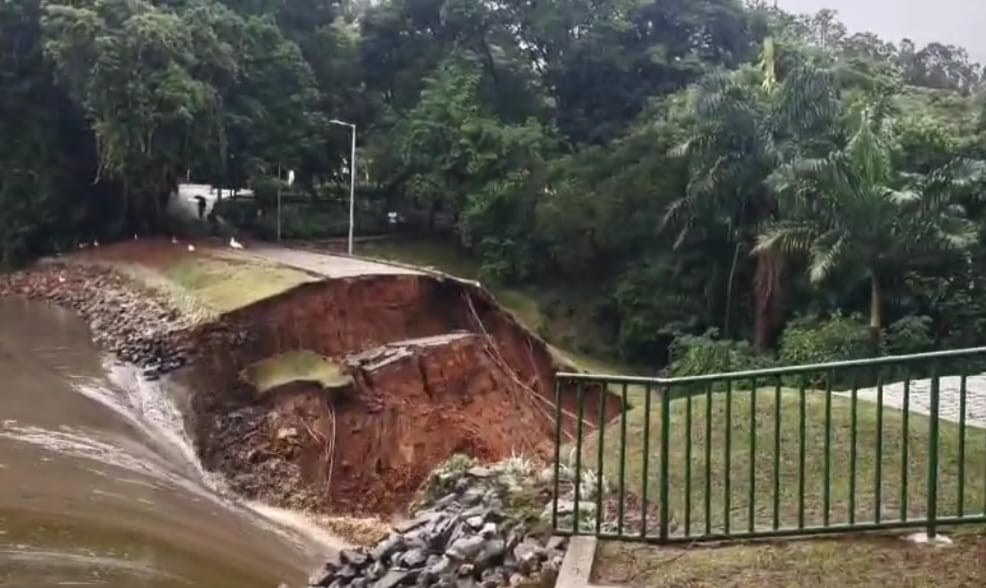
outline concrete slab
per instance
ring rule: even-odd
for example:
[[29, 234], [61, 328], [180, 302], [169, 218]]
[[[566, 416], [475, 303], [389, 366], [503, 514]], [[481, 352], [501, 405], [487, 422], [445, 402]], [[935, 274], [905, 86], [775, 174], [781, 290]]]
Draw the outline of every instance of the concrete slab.
[[371, 261], [363, 259], [274, 246], [251, 244], [245, 253], [273, 262], [289, 266], [332, 279], [379, 275], [424, 275], [424, 273], [406, 267]]
[[[968, 376], [966, 380], [966, 423], [969, 427], [986, 428], [986, 374]], [[939, 415], [942, 420], [959, 423], [961, 418], [961, 376], [942, 376], [939, 382]], [[927, 416], [931, 414], [931, 390], [932, 384], [930, 379], [917, 379], [910, 382], [908, 405], [910, 412]], [[902, 410], [904, 405], [905, 389], [904, 382], [894, 382], [883, 385], [883, 404], [887, 407]], [[878, 402], [879, 392], [876, 387], [858, 389], [858, 397], [861, 401]], [[850, 397], [851, 392], [837, 392], [839, 396]]]
[[607, 586], [595, 585], [590, 582], [591, 575], [597, 550], [597, 541], [596, 537], [579, 536], [570, 538], [567, 550], [555, 586], [557, 588], [616, 588]]

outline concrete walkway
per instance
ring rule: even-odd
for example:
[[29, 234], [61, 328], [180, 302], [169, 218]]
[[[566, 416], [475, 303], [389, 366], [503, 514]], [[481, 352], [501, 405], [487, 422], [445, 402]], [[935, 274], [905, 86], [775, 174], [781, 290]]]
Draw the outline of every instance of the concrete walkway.
[[[986, 373], [966, 377], [966, 422], [968, 426], [986, 429]], [[939, 414], [941, 419], [956, 423], [960, 422], [961, 392], [961, 376], [942, 376], [940, 380], [939, 391]], [[911, 380], [909, 396], [909, 412], [930, 416], [930, 402], [931, 380], [927, 379]], [[883, 385], [883, 402], [884, 406], [902, 410], [904, 403], [904, 382], [896, 382]], [[875, 403], [878, 399], [878, 389], [874, 387], [861, 389], [857, 392], [859, 399]], [[850, 392], [838, 392], [839, 396], [850, 397]]]
[[345, 256], [335, 255], [269, 245], [251, 244], [245, 252], [272, 262], [282, 264], [330, 278], [345, 278], [376, 275], [423, 275], [423, 273], [409, 268]]

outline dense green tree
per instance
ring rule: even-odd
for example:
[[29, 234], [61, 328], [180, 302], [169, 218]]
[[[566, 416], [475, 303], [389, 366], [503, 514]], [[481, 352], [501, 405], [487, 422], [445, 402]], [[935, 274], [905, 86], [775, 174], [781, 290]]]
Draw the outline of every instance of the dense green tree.
[[[434, 228], [438, 212], [450, 215], [464, 245], [485, 251], [517, 247], [510, 234], [517, 230], [524, 230], [530, 224], [518, 223], [519, 218], [530, 218], [531, 189], [536, 190], [537, 175], [551, 148], [551, 141], [540, 124], [533, 120], [520, 124], [508, 124], [499, 120], [483, 106], [479, 96], [480, 72], [472, 65], [476, 58], [469, 55], [456, 55], [445, 61], [433, 76], [426, 80], [418, 102], [394, 127], [392, 138], [399, 175], [405, 178], [405, 194], [414, 206], [428, 211], [429, 225]], [[527, 255], [514, 255], [519, 260]], [[503, 227], [512, 227], [505, 234]]]
[[[629, 360], [663, 364], [674, 338], [746, 357], [752, 353], [745, 342], [713, 341], [702, 334], [716, 328], [725, 339], [750, 338], [758, 351], [769, 348], [788, 318], [801, 315], [794, 337], [810, 343], [829, 315], [860, 307], [872, 289], [874, 324], [886, 325], [900, 349], [976, 342], [976, 297], [982, 288], [986, 206], [974, 161], [986, 158], [986, 102], [981, 91], [983, 70], [961, 48], [939, 43], [888, 42], [871, 33], [849, 31], [831, 9], [804, 16], [788, 14], [768, 1], [714, 0], [353, 0], [8, 0], [0, 6], [0, 264], [6, 265], [82, 241], [162, 229], [164, 202], [180, 179], [255, 188], [261, 208], [282, 183], [273, 177], [279, 167], [295, 169], [304, 198], [294, 193], [285, 215], [295, 235], [320, 235], [349, 221], [341, 204], [348, 187], [349, 134], [327, 121], [343, 119], [359, 126], [358, 211], [361, 231], [388, 224], [381, 211], [399, 210], [408, 221], [396, 228], [440, 237], [479, 261], [486, 280], [552, 286], [561, 317], [583, 316]], [[241, 222], [267, 235], [249, 203], [231, 203]], [[857, 332], [846, 312], [828, 332]], [[801, 265], [813, 266], [824, 288], [813, 288]]]
[[90, 186], [96, 167], [91, 134], [81, 114], [55, 85], [50, 70], [44, 66], [40, 23], [41, 7], [38, 1], [5, 2], [0, 7], [0, 150], [0, 267], [17, 263], [57, 241], [61, 247], [67, 247], [78, 238], [91, 239], [95, 227], [91, 222], [103, 205], [100, 192]]
[[[839, 111], [839, 97], [834, 79], [828, 72], [806, 64], [795, 66], [780, 79], [777, 70], [778, 57], [772, 39], [767, 39], [758, 69], [748, 68], [734, 73], [713, 75], [697, 85], [692, 104], [696, 125], [694, 134], [676, 150], [688, 159], [691, 179], [683, 195], [669, 206], [664, 223], [678, 232], [677, 245], [682, 246], [690, 240], [707, 238], [710, 233], [722, 235], [734, 243], [728, 281], [723, 336], [730, 337], [740, 259], [752, 252], [759, 228], [775, 216], [776, 208], [773, 195], [767, 187], [766, 179], [785, 162], [825, 147], [831, 140], [832, 123]], [[756, 256], [756, 270], [750, 281], [755, 301], [755, 344], [758, 349], [766, 349], [780, 324], [783, 299], [783, 260], [770, 252]]]
[[950, 255], [965, 255], [978, 241], [978, 229], [966, 216], [959, 196], [983, 180], [984, 163], [959, 160], [925, 174], [904, 172], [895, 166], [893, 151], [896, 143], [892, 120], [882, 116], [880, 108], [868, 104], [857, 107], [851, 120], [851, 134], [845, 146], [821, 159], [798, 159], [779, 168], [771, 177], [771, 185], [779, 200], [783, 220], [773, 224], [761, 235], [757, 250], [807, 256], [809, 275], [813, 283], [822, 284], [835, 277], [845, 284], [865, 279], [870, 285], [870, 328], [876, 337], [884, 325], [885, 284], [909, 270], [939, 264]]

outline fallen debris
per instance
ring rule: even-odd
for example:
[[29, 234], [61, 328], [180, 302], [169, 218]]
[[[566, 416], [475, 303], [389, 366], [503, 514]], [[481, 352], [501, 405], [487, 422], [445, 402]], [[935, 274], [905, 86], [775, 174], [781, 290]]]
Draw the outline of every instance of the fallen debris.
[[567, 541], [560, 537], [552, 537], [538, 515], [545, 499], [546, 489], [534, 465], [525, 459], [514, 457], [490, 466], [480, 466], [468, 457], [455, 456], [434, 472], [428, 481], [411, 519], [394, 526], [389, 535], [369, 549], [342, 551], [338, 562], [330, 562], [310, 578], [310, 586], [324, 588], [356, 587], [389, 588], [400, 586], [440, 587], [444, 588], [518, 586], [552, 586], [563, 559]]

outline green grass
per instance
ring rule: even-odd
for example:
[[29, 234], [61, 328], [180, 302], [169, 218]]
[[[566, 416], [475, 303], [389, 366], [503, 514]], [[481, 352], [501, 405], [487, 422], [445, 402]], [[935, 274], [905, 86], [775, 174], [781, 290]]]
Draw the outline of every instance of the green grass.
[[[713, 533], [723, 530], [727, 517], [726, 479], [729, 483], [728, 519], [731, 530], [744, 531], [750, 527], [749, 507], [753, 498], [753, 528], [766, 529], [773, 524], [775, 389], [760, 389], [756, 395], [756, 411], [751, 410], [751, 392], [733, 391], [730, 418], [726, 417], [726, 394], [712, 394], [710, 434], [706, 430], [706, 401], [704, 395], [691, 398], [692, 435], [686, 433], [688, 402], [684, 397], [672, 400], [669, 454], [669, 517], [678, 534], [684, 532], [686, 496], [691, 496], [691, 534], [701, 534], [705, 529], [705, 470], [707, 462], [711, 472], [709, 524]], [[901, 411], [884, 408], [882, 435], [878, 436], [876, 404], [860, 401], [858, 405], [854, 503], [856, 522], [874, 521], [876, 510], [876, 469], [881, 464], [880, 512], [883, 520], [899, 519], [904, 497], [909, 518], [926, 515], [926, 477], [928, 469], [927, 417], [910, 414], [907, 467], [902, 467], [903, 423]], [[799, 396], [796, 390], [783, 389], [780, 401], [781, 422], [778, 479], [778, 517], [781, 528], [799, 525]], [[805, 403], [804, 526], [824, 524], [825, 448], [825, 393], [808, 391]], [[851, 405], [849, 399], [833, 395], [831, 410], [829, 523], [849, 522], [851, 454]], [[938, 516], [958, 515], [959, 497], [958, 426], [944, 422], [940, 423], [938, 505]], [[980, 429], [967, 429], [963, 496], [966, 514], [983, 513], [986, 494], [986, 434]], [[626, 491], [641, 495], [645, 454], [644, 439], [645, 407], [639, 397], [626, 415], [627, 443], [625, 458]], [[650, 414], [647, 498], [655, 505], [659, 498], [659, 466], [661, 433], [660, 402], [655, 394]], [[619, 421], [608, 424], [603, 435], [603, 468], [612, 487], [618, 487], [620, 456]], [[584, 467], [597, 467], [597, 435], [587, 437], [584, 452]], [[751, 454], [751, 415], [756, 424], [755, 449]], [[705, 462], [705, 438], [711, 439], [711, 458]], [[882, 456], [877, 460], [878, 439], [882, 440]], [[730, 438], [730, 452], [725, 451], [727, 433]], [[690, 447], [690, 461], [685, 458]]]
[[451, 245], [436, 241], [415, 239], [372, 240], [358, 244], [357, 255], [394, 261], [421, 267], [430, 267], [457, 277], [474, 280], [479, 278], [480, 268], [476, 261]]
[[955, 543], [950, 546], [913, 545], [897, 537], [875, 536], [735, 545], [712, 548], [657, 548], [643, 545], [609, 542], [600, 545], [593, 576], [595, 583], [653, 588], [674, 587], [706, 587], [787, 586], [847, 587], [896, 586], [901, 587], [986, 586], [986, 537], [976, 531], [964, 530], [953, 536]]
[[201, 255], [194, 258], [183, 260], [163, 271], [164, 278], [174, 284], [179, 290], [213, 311], [220, 314], [239, 309], [259, 301], [282, 293], [290, 289], [306, 283], [317, 281], [315, 277], [295, 269], [248, 258], [238, 259], [228, 256], [211, 256]]
[[253, 386], [260, 395], [287, 384], [298, 382], [316, 383], [327, 389], [339, 388], [350, 384], [353, 380], [339, 365], [312, 351], [303, 350], [289, 352], [268, 358], [247, 367], [241, 373], [242, 379]]

